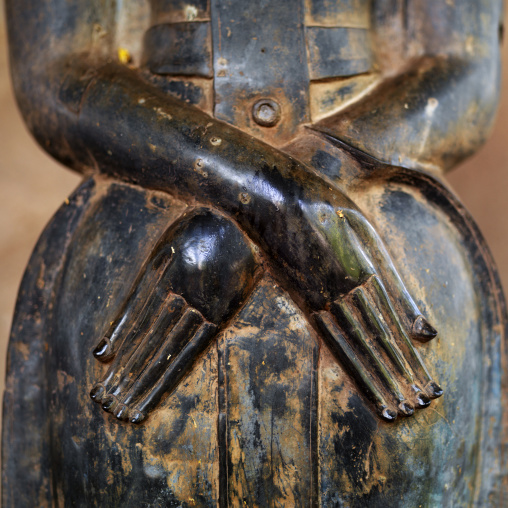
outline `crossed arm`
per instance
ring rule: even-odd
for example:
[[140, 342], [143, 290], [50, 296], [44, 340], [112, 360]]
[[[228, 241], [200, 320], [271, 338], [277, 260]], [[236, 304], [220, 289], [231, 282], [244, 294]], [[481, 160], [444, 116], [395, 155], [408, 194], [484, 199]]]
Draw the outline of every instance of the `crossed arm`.
[[453, 2], [442, 0], [411, 0], [403, 2], [376, 0], [373, 4], [373, 43], [380, 71], [385, 77], [376, 89], [346, 110], [320, 121], [315, 127], [389, 164], [419, 169], [449, 170], [478, 149], [485, 141], [495, 118], [500, 91], [500, 50], [503, 34], [502, 16], [503, 0], [487, 2], [472, 0]]
[[[141, 79], [136, 71], [113, 61], [114, 7], [107, 2], [69, 2], [65, 0], [42, 0], [33, 5], [29, 0], [7, 1], [7, 13], [14, 87], [20, 108], [31, 131], [42, 146], [64, 164], [84, 172], [97, 171], [214, 206], [234, 217], [245, 230], [285, 271], [315, 310], [353, 288], [343, 269], [345, 260], [327, 236], [343, 210], [357, 218], [363, 216], [348, 198], [289, 156], [161, 92]], [[496, 58], [499, 20], [494, 9], [477, 22], [483, 8], [471, 0], [455, 16], [445, 1], [422, 2], [415, 0], [406, 5], [407, 30], [413, 30], [418, 47], [406, 60], [413, 61], [415, 56], [429, 55], [423, 68], [400, 74], [390, 96], [383, 88], [343, 115], [322, 121], [317, 127], [379, 156], [391, 152], [400, 157], [401, 146], [416, 158], [414, 145], [429, 146], [429, 139], [418, 139], [425, 135], [429, 112], [428, 101], [416, 105], [410, 98], [429, 95], [428, 90], [436, 92], [443, 104], [438, 107], [439, 115], [451, 114], [460, 120], [461, 112], [474, 100], [479, 118], [473, 138], [481, 139], [490, 122], [496, 97], [495, 86], [481, 86], [487, 69], [494, 79], [498, 66]], [[440, 143], [430, 143], [439, 153], [429, 154], [431, 150], [422, 148], [422, 154], [437, 160], [454, 158], [450, 149], [441, 155]], [[463, 141], [449, 144], [462, 154], [474, 147]], [[376, 14], [386, 20], [395, 15], [389, 8], [377, 7]], [[401, 116], [394, 121], [393, 111], [409, 106], [408, 119]], [[445, 133], [441, 122], [439, 137], [460, 136], [449, 121], [451, 132]], [[471, 34], [456, 35], [461, 26], [473, 27]], [[398, 281], [391, 263], [383, 263], [393, 279]], [[437, 54], [436, 45], [448, 48], [446, 58]], [[394, 124], [406, 134], [392, 133]], [[322, 227], [327, 216], [331, 227]], [[416, 16], [424, 17], [416, 27]]]

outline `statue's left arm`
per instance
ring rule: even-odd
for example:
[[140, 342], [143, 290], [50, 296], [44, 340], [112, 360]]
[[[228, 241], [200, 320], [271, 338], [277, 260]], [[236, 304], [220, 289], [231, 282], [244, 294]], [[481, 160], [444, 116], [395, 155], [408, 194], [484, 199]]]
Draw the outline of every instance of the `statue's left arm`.
[[502, 1], [485, 2], [466, 0], [460, 3], [443, 0], [410, 0], [406, 2], [387, 2], [380, 0], [374, 2], [372, 44], [380, 72], [384, 76], [377, 88], [350, 107], [317, 123], [315, 127], [387, 163], [413, 168], [436, 168], [448, 170], [478, 149], [486, 139], [494, 121], [498, 101], [500, 73], [499, 50], [502, 37]]

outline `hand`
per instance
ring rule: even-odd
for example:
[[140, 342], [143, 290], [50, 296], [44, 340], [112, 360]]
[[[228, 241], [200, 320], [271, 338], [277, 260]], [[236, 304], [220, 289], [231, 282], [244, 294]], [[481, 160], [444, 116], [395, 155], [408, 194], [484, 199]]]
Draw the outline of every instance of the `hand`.
[[408, 416], [417, 408], [428, 407], [431, 399], [441, 396], [443, 391], [432, 378], [413, 344], [412, 339], [423, 342], [433, 339], [438, 333], [424, 318], [402, 282], [381, 240], [372, 226], [356, 208], [334, 208], [329, 204], [315, 204], [304, 210], [308, 218], [327, 241], [328, 247], [339, 263], [340, 269], [339, 276], [343, 277], [342, 292], [322, 310], [314, 314], [319, 327], [330, 348], [355, 380], [363, 392], [374, 404], [379, 415], [387, 421], [394, 420], [398, 414]]
[[232, 222], [207, 210], [198, 210], [168, 229], [162, 236], [140, 273], [127, 300], [94, 351], [94, 356], [102, 362], [113, 361], [105, 377], [92, 388], [90, 397], [119, 419], [139, 423], [161, 400], [163, 396], [171, 392], [191, 368], [198, 357], [210, 343], [220, 326], [224, 325], [251, 291], [256, 279], [257, 262], [251, 245]]
[[[106, 376], [91, 390], [91, 398], [101, 403], [104, 410], [113, 413], [120, 420], [128, 420], [134, 423], [139, 423], [144, 419], [149, 411], [157, 405], [165, 394], [173, 390], [215, 334], [217, 329], [215, 325], [206, 321], [199, 311], [191, 307], [178, 295], [168, 292], [165, 299], [160, 299], [160, 292], [163, 284], [149, 295], [145, 306], [135, 320]], [[112, 337], [121, 335], [126, 331], [121, 319], [109, 333]], [[100, 360], [105, 344], [112, 341], [106, 337], [93, 353]]]
[[[106, 375], [93, 389], [90, 396], [118, 418], [140, 423], [165, 395], [172, 391], [227, 320], [250, 291], [255, 279], [255, 263], [252, 247], [237, 228], [226, 219], [205, 211], [198, 212], [165, 232], [137, 279], [131, 295], [93, 354], [104, 362], [116, 357]], [[428, 406], [431, 398], [441, 396], [442, 390], [431, 378], [411, 340], [428, 341], [437, 333], [423, 317], [407, 291], [378, 235], [362, 214], [353, 206], [346, 208], [343, 200], [340, 207], [317, 203], [302, 208], [302, 216], [321, 239], [322, 253], [328, 257], [328, 263], [319, 263], [318, 257], [308, 268], [311, 291], [323, 286], [323, 266], [331, 270], [327, 292], [332, 295], [324, 309], [313, 309], [316, 323], [331, 349], [374, 405], [382, 418], [392, 421], [399, 414], [409, 416], [416, 409]]]

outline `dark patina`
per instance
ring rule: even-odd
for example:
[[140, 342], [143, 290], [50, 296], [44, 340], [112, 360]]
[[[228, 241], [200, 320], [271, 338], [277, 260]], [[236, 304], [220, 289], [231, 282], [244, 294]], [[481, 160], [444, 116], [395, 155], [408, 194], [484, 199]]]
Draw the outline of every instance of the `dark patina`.
[[7, 0], [7, 14], [13, 82], [21, 112], [38, 143], [58, 161], [84, 174], [84, 181], [53, 218], [39, 240], [22, 283], [11, 336], [3, 421], [3, 506], [326, 506], [499, 506], [503, 474], [501, 382], [505, 305], [495, 266], [473, 220], [444, 182], [444, 173], [481, 146], [491, 127], [498, 97], [501, 2], [322, 0], [249, 1], [239, 0], [127, 0], [123, 1]]

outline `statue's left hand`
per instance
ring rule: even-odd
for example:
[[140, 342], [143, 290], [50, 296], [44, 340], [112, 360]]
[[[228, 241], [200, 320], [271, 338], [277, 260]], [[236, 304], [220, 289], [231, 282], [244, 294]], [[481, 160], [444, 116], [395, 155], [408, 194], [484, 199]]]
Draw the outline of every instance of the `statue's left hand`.
[[[102, 404], [104, 410], [112, 413], [120, 420], [128, 420], [134, 423], [138, 423], [145, 419], [148, 412], [157, 405], [165, 394], [172, 391], [216, 333], [217, 327], [205, 319], [200, 312], [190, 306], [179, 296], [170, 292], [161, 300], [160, 295], [152, 293], [141, 312], [134, 322], [129, 332], [118, 322], [111, 335], [126, 333], [125, 339], [105, 377], [92, 388], [91, 398]], [[99, 359], [111, 340], [105, 337], [93, 353]]]
[[[364, 395], [372, 401], [378, 414], [384, 419], [390, 421], [401, 415], [409, 416], [418, 408], [427, 407], [432, 399], [439, 397], [443, 392], [430, 373], [413, 342], [428, 342], [436, 336], [437, 332], [425, 318], [401, 279], [381, 239], [372, 225], [351, 202], [333, 206], [332, 189], [328, 202], [315, 202], [302, 205], [302, 214], [324, 241], [323, 249], [335, 263], [324, 262], [308, 271], [314, 278], [314, 293], [318, 292], [321, 286], [328, 295], [327, 304], [313, 313], [319, 328], [329, 347], [354, 379]], [[330, 267], [328, 281], [318, 269], [324, 266]]]

